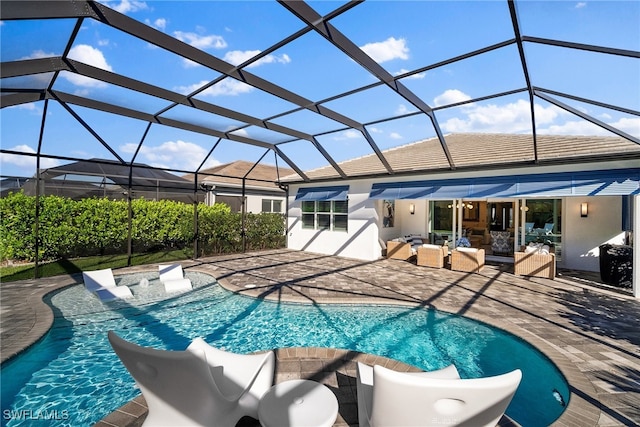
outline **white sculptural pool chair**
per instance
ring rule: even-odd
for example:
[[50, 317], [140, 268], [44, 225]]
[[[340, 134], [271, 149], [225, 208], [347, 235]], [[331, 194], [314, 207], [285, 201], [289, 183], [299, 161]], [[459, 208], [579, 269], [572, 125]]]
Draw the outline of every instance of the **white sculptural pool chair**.
[[230, 353], [211, 347], [201, 339], [195, 339], [185, 351], [168, 351], [139, 346], [121, 338], [112, 331], [108, 331], [108, 338], [114, 350], [140, 388], [148, 406], [148, 415], [143, 424], [144, 427], [163, 426], [211, 426], [234, 427], [242, 417], [249, 416], [258, 419], [258, 404], [261, 397], [273, 384], [275, 364], [275, 356], [272, 351], [264, 353], [248, 355]]
[[158, 265], [160, 280], [164, 285], [166, 292], [178, 292], [192, 289], [192, 284], [190, 279], [184, 277], [182, 266], [179, 264], [173, 264], [169, 265]]
[[428, 426], [464, 426], [475, 427], [496, 425], [504, 413], [519, 385], [522, 375], [520, 370], [497, 376], [474, 379], [460, 379], [455, 368], [448, 367], [438, 371], [418, 373], [397, 372], [380, 366], [371, 367], [359, 362], [357, 366], [357, 386], [359, 427]]
[[85, 287], [88, 291], [93, 292], [101, 301], [107, 301], [116, 299], [132, 297], [133, 295], [129, 287], [124, 285], [122, 286], [117, 286], [111, 268], [98, 270], [83, 272], [83, 280]]

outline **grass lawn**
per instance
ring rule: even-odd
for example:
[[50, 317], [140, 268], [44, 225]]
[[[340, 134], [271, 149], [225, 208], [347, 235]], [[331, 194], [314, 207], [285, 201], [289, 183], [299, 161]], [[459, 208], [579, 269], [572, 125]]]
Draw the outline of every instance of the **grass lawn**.
[[[47, 277], [65, 274], [79, 273], [86, 270], [93, 270], [107, 268], [119, 268], [127, 266], [127, 254], [122, 255], [111, 255], [72, 259], [66, 259], [45, 263], [39, 265], [39, 277]], [[149, 253], [133, 254], [131, 260], [131, 265], [141, 265], [165, 262], [179, 261], [191, 258], [192, 250], [174, 250], [170, 251]], [[0, 281], [5, 282], [28, 279], [33, 279], [35, 271], [35, 263], [26, 264], [0, 267]]]

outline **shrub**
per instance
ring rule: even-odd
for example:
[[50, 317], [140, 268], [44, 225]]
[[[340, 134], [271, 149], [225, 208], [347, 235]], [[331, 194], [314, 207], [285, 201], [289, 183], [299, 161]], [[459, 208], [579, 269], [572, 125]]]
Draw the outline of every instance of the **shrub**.
[[[128, 237], [128, 201], [114, 201], [104, 198], [83, 199], [78, 201], [57, 196], [42, 196], [40, 200], [40, 207], [38, 227], [39, 249], [39, 259], [46, 261], [96, 255], [125, 253]], [[131, 204], [132, 216], [131, 236], [135, 252], [184, 248], [194, 243], [194, 205], [168, 200], [154, 201], [136, 198]], [[35, 260], [36, 212], [35, 197], [19, 192], [0, 199], [0, 256], [2, 260], [20, 260], [31, 261]], [[201, 250], [199, 255], [207, 255], [242, 251], [242, 216], [238, 213], [232, 213], [227, 205], [219, 204], [212, 206], [198, 204], [198, 243]], [[247, 214], [245, 219], [246, 247], [250, 250], [283, 247], [285, 242], [285, 217], [280, 214], [263, 213], [259, 214]]]

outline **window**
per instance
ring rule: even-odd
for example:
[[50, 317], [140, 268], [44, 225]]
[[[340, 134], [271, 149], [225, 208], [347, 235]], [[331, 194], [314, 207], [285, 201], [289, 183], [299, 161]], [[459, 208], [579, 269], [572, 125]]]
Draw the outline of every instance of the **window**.
[[302, 201], [302, 228], [307, 229], [329, 230], [336, 231], [347, 231], [348, 217], [348, 201]]
[[273, 213], [282, 213], [282, 200], [262, 199], [262, 212]]

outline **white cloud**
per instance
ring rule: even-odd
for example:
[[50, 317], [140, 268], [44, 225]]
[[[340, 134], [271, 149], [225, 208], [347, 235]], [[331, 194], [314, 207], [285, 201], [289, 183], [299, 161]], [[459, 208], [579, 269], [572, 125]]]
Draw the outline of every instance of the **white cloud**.
[[155, 27], [159, 29], [164, 30], [166, 27], [167, 22], [165, 18], [159, 18], [155, 20], [153, 24], [154, 26]]
[[121, 13], [125, 14], [131, 12], [136, 12], [136, 11], [148, 9], [147, 5], [144, 1], [130, 0], [121, 0], [120, 3], [112, 6], [110, 5], [111, 8]]
[[107, 61], [102, 53], [102, 51], [86, 44], [79, 44], [79, 45], [72, 47], [69, 53], [68, 57], [77, 61], [83, 62], [86, 64], [109, 71], [112, 71], [111, 66], [107, 62]]
[[[612, 136], [612, 133], [605, 129], [585, 120], [573, 120], [558, 124], [553, 124], [544, 128], [540, 128], [538, 132], [542, 134], [580, 135], [591, 135]], [[607, 123], [617, 129], [636, 137], [640, 137], [640, 118], [623, 118], [615, 122]]]
[[[231, 78], [227, 78], [204, 91], [199, 95], [204, 96], [209, 96], [213, 97], [218, 96], [235, 96], [243, 93], [247, 93], [253, 90], [253, 87], [244, 83]], [[174, 87], [174, 91], [185, 95], [193, 92], [208, 83], [208, 81], [201, 81], [201, 82], [188, 86], [182, 86]]]
[[455, 89], [449, 89], [444, 92], [436, 97], [435, 97], [433, 101], [435, 106], [448, 105], [466, 101], [471, 99], [471, 97], [463, 92], [459, 90]]
[[585, 2], [578, 2], [575, 6], [576, 10], [577, 9], [583, 8], [587, 6], [587, 3]]
[[239, 136], [241, 137], [250, 138], [250, 136], [246, 129], [240, 129], [230, 133], [233, 135]]
[[391, 139], [398, 140], [403, 139], [403, 138], [399, 133], [395, 132], [391, 132], [389, 136], [390, 136]]
[[397, 115], [402, 115], [407, 113], [410, 111], [404, 104], [400, 104], [396, 110], [395, 113]]
[[633, 118], [622, 118], [616, 122], [610, 123], [610, 125], [629, 134], [640, 138], [640, 118], [635, 117]]
[[[426, 77], [426, 72], [422, 72], [424, 73], [416, 73], [404, 78], [405, 79], [422, 79]], [[397, 76], [408, 73], [410, 71], [406, 69], [401, 69], [393, 74]]]
[[[489, 104], [481, 106], [471, 104], [460, 109], [462, 116], [447, 120], [440, 125], [446, 132], [485, 132], [516, 133], [531, 130], [531, 122], [530, 103], [524, 100], [518, 100], [518, 101], [504, 105]], [[544, 107], [535, 104], [535, 108], [536, 119], [538, 126], [550, 124], [562, 114], [561, 110], [554, 106]]]
[[[136, 160], [151, 166], [183, 170], [195, 170], [200, 164], [208, 153], [206, 149], [194, 143], [179, 140], [177, 141], [166, 141], [158, 146], [152, 147], [143, 144]], [[134, 153], [138, 146], [136, 143], [129, 143], [120, 147], [121, 151], [127, 153]], [[214, 159], [208, 159], [204, 167], [212, 167], [220, 164], [220, 162]]]
[[396, 59], [400, 59], [407, 60], [409, 57], [409, 49], [406, 45], [406, 41], [402, 38], [398, 39], [391, 37], [382, 42], [378, 42], [368, 43], [360, 47], [368, 55], [377, 62], [380, 63]]
[[[73, 47], [69, 52], [68, 58], [108, 71], [112, 71], [112, 67], [107, 62], [103, 54], [100, 50], [88, 45], [82, 44]], [[87, 88], [97, 88], [106, 87], [105, 83], [97, 80], [82, 76], [69, 72], [65, 72], [60, 74], [73, 84]]]
[[335, 141], [340, 141], [358, 139], [363, 137], [362, 133], [354, 129], [349, 129], [335, 134], [332, 139]]
[[[239, 65], [259, 54], [262, 51], [258, 50], [244, 51], [239, 51], [230, 51], [226, 53], [223, 59], [228, 62], [234, 65]], [[291, 62], [289, 55], [284, 54], [280, 56], [270, 54], [249, 65], [247, 68], [250, 68], [258, 66], [269, 63], [280, 63], [285, 64]]]
[[45, 52], [42, 50], [35, 50], [37, 51], [33, 51], [30, 55], [20, 58], [23, 60], [30, 59], [36, 59], [59, 56], [51, 52], [49, 53]]
[[367, 127], [367, 130], [371, 133], [376, 133], [380, 134], [385, 132], [383, 130], [376, 127]]
[[202, 50], [211, 48], [218, 49], [222, 49], [227, 47], [227, 43], [222, 36], [214, 35], [202, 35], [191, 32], [174, 31], [174, 35], [177, 39], [186, 43], [194, 47]]
[[[36, 168], [36, 157], [4, 153], [0, 153], [0, 164], [12, 165], [25, 169], [24, 175], [30, 175], [35, 174]], [[36, 150], [27, 145], [24, 144], [18, 145], [8, 149], [8, 150], [30, 154], [36, 154]], [[55, 159], [41, 158], [40, 165], [42, 169], [46, 169], [57, 166], [61, 163]]]

